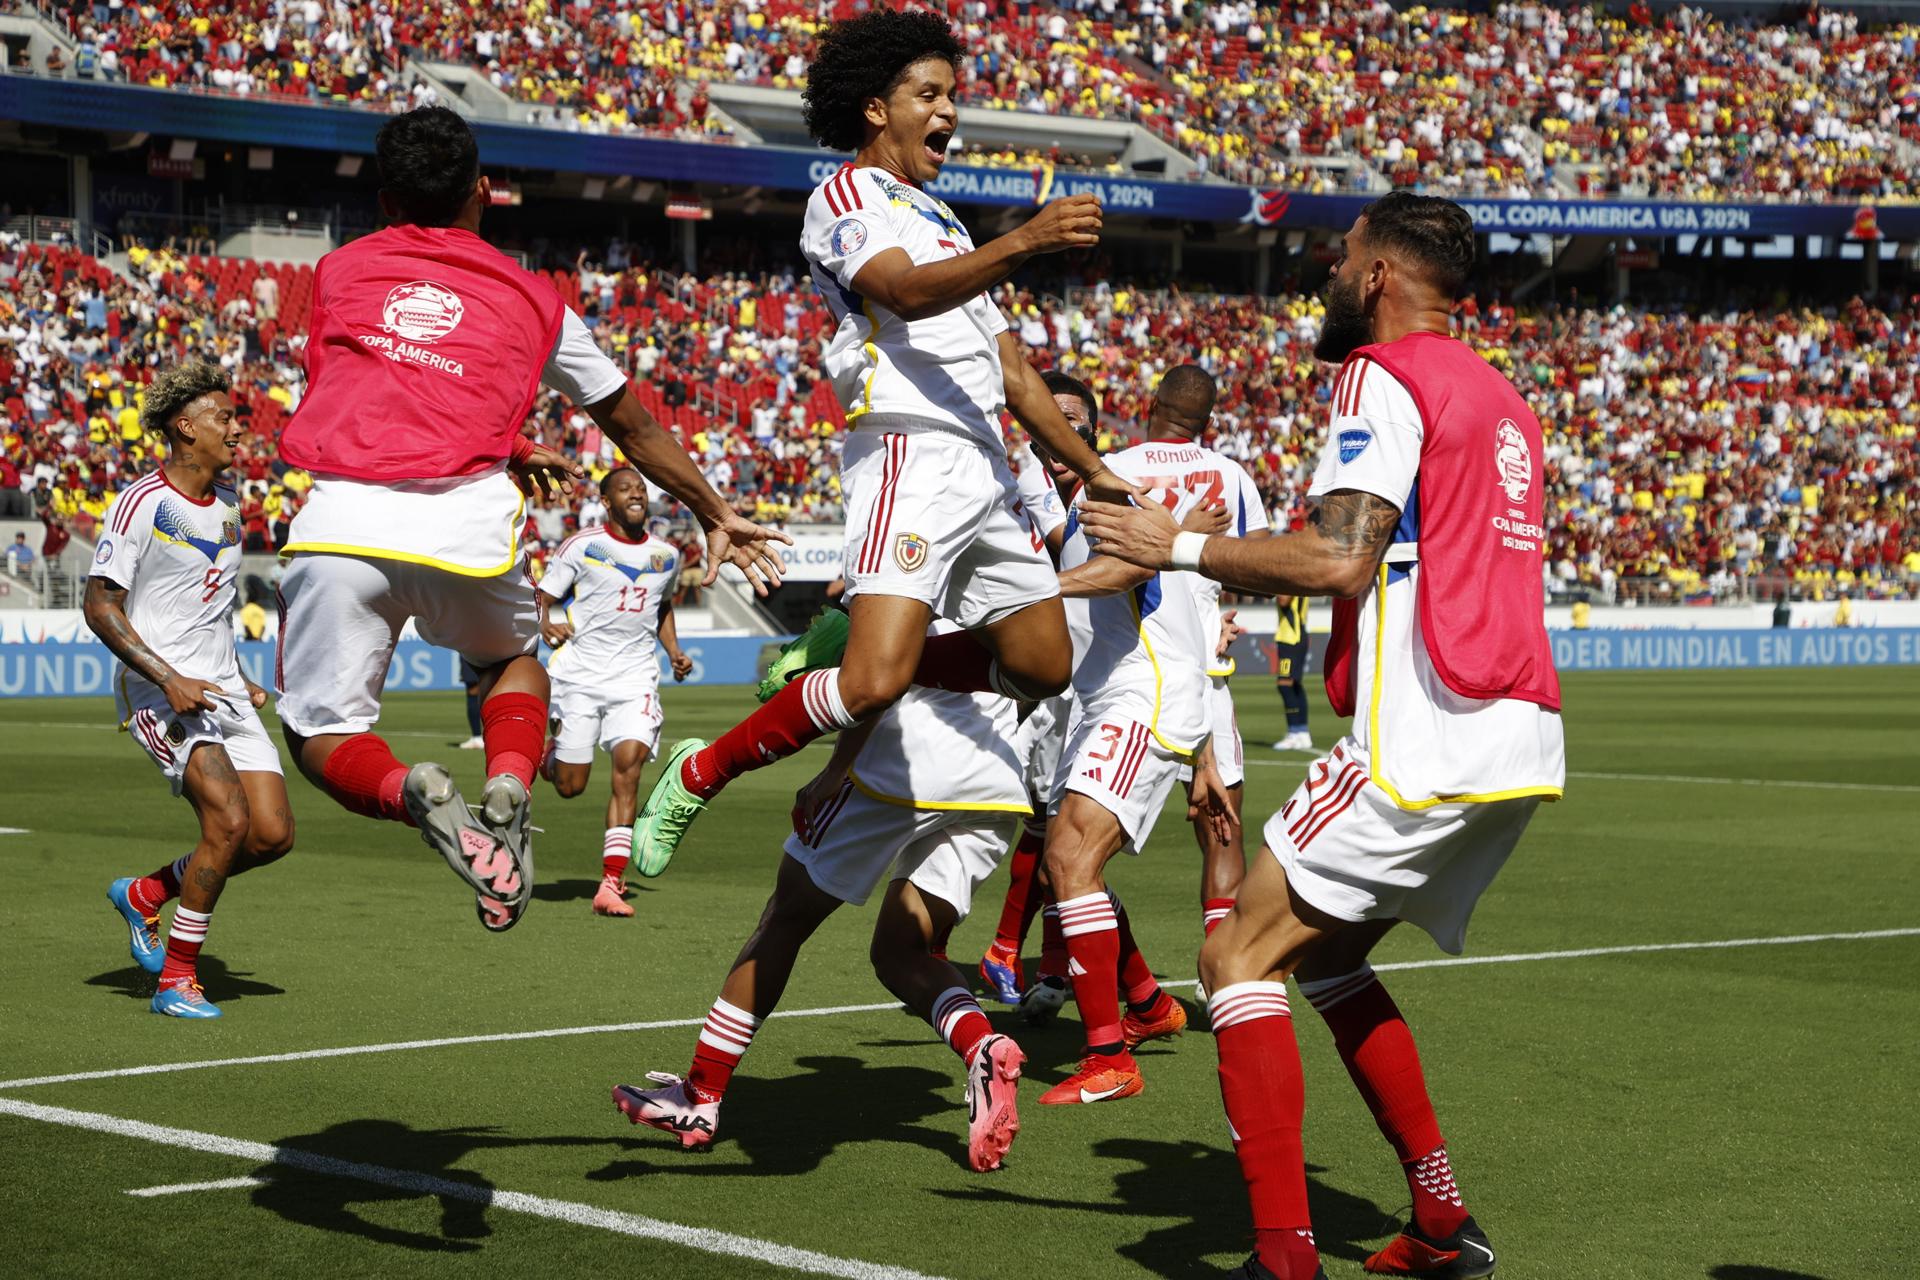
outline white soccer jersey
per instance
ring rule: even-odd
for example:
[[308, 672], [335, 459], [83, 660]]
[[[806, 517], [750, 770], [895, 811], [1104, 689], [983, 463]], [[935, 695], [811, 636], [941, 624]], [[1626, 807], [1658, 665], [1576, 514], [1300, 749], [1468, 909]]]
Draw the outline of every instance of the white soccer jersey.
[[[144, 643], [183, 676], [210, 681], [244, 698], [245, 690], [236, 659], [231, 618], [240, 549], [240, 521], [235, 492], [222, 484], [204, 501], [192, 499], [173, 487], [162, 472], [154, 472], [123, 491], [108, 510], [90, 573], [128, 590], [125, 613]], [[120, 677], [132, 700], [149, 681], [122, 667]]]
[[[1222, 458], [1228, 468], [1227, 488], [1238, 493], [1226, 497], [1232, 512], [1233, 524], [1230, 529], [1235, 536], [1244, 536], [1251, 532], [1263, 532], [1271, 529], [1270, 520], [1263, 500], [1253, 479], [1243, 466], [1233, 460]], [[1220, 606], [1221, 584], [1210, 579], [1201, 578], [1202, 599], [1209, 601], [1213, 635], [1217, 640], [1220, 624]], [[1231, 656], [1219, 657], [1210, 649], [1208, 671], [1209, 677], [1228, 677], [1235, 673], [1237, 663]]]
[[556, 683], [614, 693], [641, 693], [658, 686], [657, 634], [664, 608], [670, 604], [679, 572], [679, 553], [671, 543], [649, 535], [637, 543], [624, 538], [609, 525], [586, 528], [564, 542], [538, 585], [541, 592], [556, 602], [572, 597], [567, 614], [574, 636], [553, 655], [549, 669]]
[[874, 167], [855, 168], [849, 164], [814, 190], [806, 209], [801, 242], [814, 282], [839, 324], [821, 359], [853, 429], [911, 430], [918, 426], [957, 431], [989, 450], [1003, 454], [1005, 446], [999, 416], [1004, 403], [1004, 377], [997, 345], [998, 335], [1009, 328], [1004, 316], [985, 293], [940, 314], [908, 321], [854, 291], [855, 276], [874, 256], [890, 248], [902, 249], [916, 265], [941, 261], [974, 250], [970, 235], [945, 202]]
[[[1217, 595], [1209, 599], [1199, 574], [1163, 570], [1128, 594], [1088, 599], [1089, 638], [1086, 653], [1076, 664], [1073, 686], [1084, 715], [1096, 716], [1124, 702], [1164, 749], [1183, 755], [1196, 749], [1209, 733], [1208, 672], [1218, 634]], [[1146, 488], [1180, 520], [1201, 502], [1225, 499], [1232, 461], [1213, 451], [1190, 443], [1155, 442], [1138, 445], [1102, 459], [1112, 472]]]
[[1355, 671], [1357, 713], [1350, 733], [1367, 757], [1372, 780], [1404, 808], [1432, 804], [1436, 796], [1489, 797], [1554, 790], [1564, 785], [1564, 746], [1560, 714], [1523, 699], [1480, 700], [1460, 697], [1445, 686], [1426, 651], [1419, 620], [1419, 465], [1424, 429], [1417, 404], [1401, 383], [1377, 363], [1359, 360], [1347, 366], [1360, 385], [1336, 393], [1336, 411], [1308, 494], [1316, 498], [1340, 489], [1367, 492], [1392, 502], [1402, 513], [1378, 580], [1360, 599]]

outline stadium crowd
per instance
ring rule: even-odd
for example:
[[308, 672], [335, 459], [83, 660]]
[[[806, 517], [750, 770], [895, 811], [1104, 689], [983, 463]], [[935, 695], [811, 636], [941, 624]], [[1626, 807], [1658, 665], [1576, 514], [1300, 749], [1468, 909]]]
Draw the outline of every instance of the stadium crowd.
[[[1681, 199], [1882, 199], [1920, 196], [1920, 23], [1880, 27], [1816, 7], [1790, 26], [1724, 21], [1700, 11], [1504, 3], [1488, 11], [1303, 0], [1282, 3], [1086, 0], [964, 0], [949, 7], [970, 49], [964, 97], [986, 107], [1138, 120], [1183, 148], [1209, 173], [1256, 185], [1319, 189], [1378, 181], [1450, 194], [1623, 193]], [[38, 0], [70, 29], [79, 53], [51, 56], [43, 72], [387, 108], [427, 101], [432, 90], [399, 75], [410, 57], [469, 64], [557, 127], [715, 137], [728, 133], [697, 81], [720, 80], [798, 88], [815, 35], [853, 0], [619, 0], [615, 3], [349, 4], [342, 0], [237, 0], [222, 6]], [[986, 149], [970, 160], [1028, 166], [1031, 156]]]
[[[1915, 594], [1920, 583], [1920, 305], [1884, 312], [1857, 300], [1839, 308], [1712, 314], [1625, 309], [1519, 312], [1496, 300], [1465, 300], [1458, 331], [1521, 383], [1547, 428], [1551, 492], [1547, 571], [1560, 587], [1587, 586], [1606, 599], [1693, 600], [1794, 579], [1805, 593]], [[155, 367], [196, 351], [229, 368], [254, 437], [237, 462], [247, 545], [259, 551], [276, 547], [311, 480], [274, 457], [273, 440], [298, 401], [310, 270], [136, 248], [127, 277], [74, 250], [0, 242], [0, 394], [7, 411], [0, 488], [14, 507], [86, 538], [116, 491], [155, 462], [137, 419], [139, 389]], [[756, 519], [796, 523], [839, 520], [838, 454], [845, 424], [832, 393], [813, 371], [831, 317], [809, 287], [788, 273], [680, 275], [634, 260], [620, 246], [550, 277], [633, 379], [644, 404], [686, 442], [716, 486]], [[1103, 282], [1055, 296], [1004, 288], [999, 301], [1035, 361], [1082, 375], [1102, 396], [1103, 449], [1138, 432], [1159, 371], [1190, 359], [1214, 371], [1224, 389], [1215, 417], [1215, 445], [1249, 465], [1277, 520], [1298, 526], [1330, 391], [1330, 371], [1310, 358], [1322, 314], [1313, 297], [1236, 298], [1142, 291]], [[585, 414], [543, 393], [528, 428], [603, 475], [616, 452]], [[537, 510], [532, 541], [550, 549], [578, 522], [579, 510]]]

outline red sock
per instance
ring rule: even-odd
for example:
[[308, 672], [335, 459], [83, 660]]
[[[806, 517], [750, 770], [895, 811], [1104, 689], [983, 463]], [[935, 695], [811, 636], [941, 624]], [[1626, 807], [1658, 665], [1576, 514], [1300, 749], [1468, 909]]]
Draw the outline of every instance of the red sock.
[[481, 709], [487, 775], [512, 774], [531, 790], [537, 766], [544, 752], [548, 710], [547, 701], [526, 692], [496, 693], [485, 700]]
[[1010, 879], [994, 941], [995, 948], [1018, 956], [1038, 902], [1039, 885], [1035, 874], [1044, 843], [1044, 835], [1028, 827], [1021, 836], [1009, 860]]
[[322, 782], [329, 794], [345, 808], [360, 815], [412, 824], [401, 792], [409, 768], [397, 760], [386, 742], [376, 734], [368, 732], [351, 736], [331, 753], [322, 768]]
[[1117, 1054], [1123, 1051], [1117, 983], [1120, 942], [1113, 902], [1104, 890], [1059, 902], [1061, 927], [1070, 958], [1069, 973], [1084, 1026], [1089, 1053]]
[[1049, 904], [1043, 910], [1042, 923], [1043, 935], [1041, 959], [1038, 972], [1040, 976], [1066, 977], [1069, 969], [1069, 957], [1064, 936], [1061, 929], [1057, 905]]
[[1210, 936], [1217, 926], [1231, 911], [1234, 905], [1235, 899], [1231, 897], [1205, 899], [1203, 903], [1203, 926], [1205, 935]]
[[632, 830], [630, 826], [607, 828], [603, 840], [603, 876], [617, 879], [621, 877], [629, 864], [631, 856]]
[[682, 783], [696, 795], [708, 799], [737, 776], [788, 757], [828, 732], [851, 727], [857, 722], [847, 712], [838, 692], [838, 668], [811, 672], [787, 684], [770, 700], [708, 746], [688, 756], [682, 766]]
[[955, 987], [943, 992], [933, 1003], [929, 1021], [954, 1051], [965, 1061], [969, 1059], [981, 1040], [992, 1033], [992, 1026], [970, 991]]
[[183, 876], [192, 855], [189, 853], [162, 867], [150, 875], [136, 878], [128, 889], [129, 902], [145, 916], [155, 916], [166, 903], [179, 895]]
[[1125, 994], [1129, 1009], [1137, 1014], [1145, 1014], [1158, 1005], [1164, 994], [1133, 937], [1127, 912], [1114, 895], [1115, 914], [1118, 926], [1118, 980], [1120, 988]]
[[742, 1059], [763, 1019], [720, 998], [714, 1002], [698, 1039], [687, 1081], [701, 1101], [716, 1100], [723, 1096], [734, 1070]]
[[1209, 1010], [1217, 1045], [1222, 1096], [1250, 1201], [1258, 1259], [1279, 1280], [1311, 1280], [1320, 1265], [1311, 1230], [1301, 1131], [1304, 1108], [1304, 1087], [1300, 1057], [1282, 983], [1259, 981], [1233, 984], [1210, 995]]
[[1413, 1199], [1415, 1221], [1421, 1230], [1437, 1237], [1450, 1236], [1467, 1215], [1455, 1182], [1426, 1086], [1415, 1042], [1395, 1002], [1368, 965], [1341, 977], [1302, 983], [1300, 988], [1327, 1024], [1337, 1049], [1365, 1103], [1405, 1169]]
[[201, 913], [183, 907], [176, 909], [166, 940], [164, 965], [159, 980], [162, 985], [193, 980], [196, 973], [197, 960], [207, 933], [211, 912]]

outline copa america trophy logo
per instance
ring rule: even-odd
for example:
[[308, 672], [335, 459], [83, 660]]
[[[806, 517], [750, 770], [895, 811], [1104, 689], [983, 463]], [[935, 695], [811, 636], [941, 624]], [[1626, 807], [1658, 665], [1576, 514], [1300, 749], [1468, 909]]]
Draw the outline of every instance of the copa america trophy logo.
[[386, 298], [383, 311], [383, 329], [409, 341], [431, 344], [448, 335], [460, 322], [464, 314], [464, 305], [460, 297], [445, 287], [426, 281], [415, 281], [394, 288]]

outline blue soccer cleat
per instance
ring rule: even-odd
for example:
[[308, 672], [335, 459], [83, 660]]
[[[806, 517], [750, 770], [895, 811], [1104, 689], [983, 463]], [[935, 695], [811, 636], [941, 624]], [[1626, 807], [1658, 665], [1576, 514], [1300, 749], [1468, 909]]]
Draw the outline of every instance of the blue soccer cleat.
[[172, 1017], [195, 1019], [208, 1019], [222, 1017], [219, 1007], [206, 1000], [198, 982], [187, 980], [162, 985], [151, 999], [150, 1011]]
[[1020, 958], [1017, 953], [1004, 950], [996, 944], [990, 944], [979, 965], [979, 974], [1000, 1002], [1012, 1005], [1020, 1005], [1025, 987]]
[[146, 972], [156, 974], [162, 971], [164, 959], [164, 947], [158, 933], [158, 916], [145, 916], [131, 903], [129, 893], [135, 878], [125, 877], [115, 881], [110, 885], [108, 895], [110, 902], [130, 928], [130, 952], [134, 961]]

